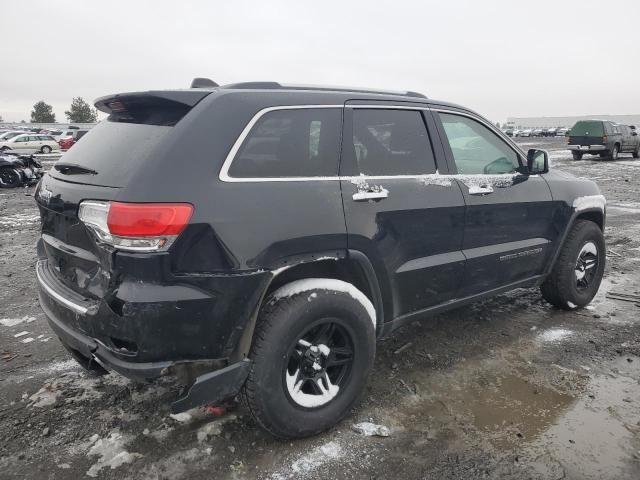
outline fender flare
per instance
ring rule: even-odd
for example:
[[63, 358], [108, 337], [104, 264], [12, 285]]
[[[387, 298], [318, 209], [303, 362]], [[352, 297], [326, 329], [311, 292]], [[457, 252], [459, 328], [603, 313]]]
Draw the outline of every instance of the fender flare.
[[[298, 263], [288, 262], [288, 265], [271, 271], [273, 275], [263, 292], [258, 302], [258, 306], [245, 326], [244, 331], [233, 352], [230, 358], [231, 362], [243, 360], [247, 358], [253, 341], [253, 335], [261, 306], [264, 301], [268, 291], [275, 278], [287, 269], [303, 263], [315, 263], [323, 261], [327, 261], [326, 252], [317, 252], [308, 254], [303, 257], [297, 257]], [[347, 259], [355, 261], [361, 269], [369, 288], [371, 295], [371, 299], [376, 312], [377, 327], [376, 328], [376, 336], [379, 337], [383, 334], [385, 322], [383, 301], [379, 282], [372, 263], [368, 257], [361, 251], [349, 249], [350, 250], [340, 252], [336, 257], [336, 250], [331, 251], [336, 260]]]
[[603, 233], [606, 219], [606, 206], [604, 211], [598, 208], [589, 208], [582, 210], [574, 211], [566, 226], [551, 260], [548, 265], [543, 275], [542, 282], [552, 271], [554, 267], [562, 249], [563, 248], [570, 230], [573, 226], [580, 215], [592, 212], [601, 214], [603, 218], [603, 223], [602, 227]]

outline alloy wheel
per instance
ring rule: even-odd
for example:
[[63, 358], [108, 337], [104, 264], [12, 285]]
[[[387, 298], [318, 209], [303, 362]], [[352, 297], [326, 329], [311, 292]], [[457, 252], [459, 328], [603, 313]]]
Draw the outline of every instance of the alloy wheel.
[[299, 337], [289, 351], [287, 362], [284, 369], [284, 379], [288, 395], [291, 401], [298, 406], [305, 408], [315, 408], [323, 406], [332, 401], [339, 393], [341, 388], [345, 386], [349, 379], [353, 363], [354, 353], [353, 341], [347, 329], [335, 319], [323, 319]]

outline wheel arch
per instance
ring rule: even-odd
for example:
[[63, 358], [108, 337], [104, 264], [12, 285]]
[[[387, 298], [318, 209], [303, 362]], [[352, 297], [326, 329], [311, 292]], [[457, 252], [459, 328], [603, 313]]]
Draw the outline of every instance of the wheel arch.
[[574, 212], [569, 221], [556, 248], [551, 261], [546, 269], [544, 277], [551, 273], [555, 264], [566, 241], [568, 234], [578, 220], [586, 220], [595, 223], [604, 234], [604, 229], [606, 217], [605, 211], [595, 208], [591, 208]]
[[321, 254], [309, 254], [303, 261], [298, 258], [298, 262], [272, 271], [273, 277], [264, 291], [257, 308], [246, 326], [242, 336], [232, 356], [232, 360], [238, 360], [248, 357], [251, 346], [253, 342], [255, 328], [261, 307], [273, 292], [282, 286], [297, 280], [308, 278], [327, 278], [341, 280], [352, 284], [366, 296], [372, 303], [376, 312], [376, 334], [380, 335], [385, 320], [383, 302], [380, 286], [373, 266], [365, 254], [356, 250], [350, 250], [345, 254], [333, 257], [328, 257]]

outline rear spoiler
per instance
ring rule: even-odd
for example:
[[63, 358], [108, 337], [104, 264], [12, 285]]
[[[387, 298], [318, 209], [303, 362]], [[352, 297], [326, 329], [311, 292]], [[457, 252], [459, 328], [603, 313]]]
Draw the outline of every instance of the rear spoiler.
[[174, 91], [156, 91], [123, 93], [101, 97], [95, 101], [95, 107], [99, 110], [109, 114], [109, 121], [173, 126], [198, 103], [213, 91], [201, 90], [176, 90]]

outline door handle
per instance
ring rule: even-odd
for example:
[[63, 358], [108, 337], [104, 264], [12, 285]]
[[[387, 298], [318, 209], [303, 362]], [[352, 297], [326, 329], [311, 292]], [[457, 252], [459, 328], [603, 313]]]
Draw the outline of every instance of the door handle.
[[383, 189], [379, 191], [361, 191], [357, 192], [352, 195], [352, 199], [355, 201], [381, 200], [387, 198], [389, 193], [387, 189]]
[[469, 194], [472, 195], [483, 195], [493, 193], [493, 189], [492, 186], [488, 185], [484, 185], [478, 186], [472, 185], [474, 186], [469, 187]]

